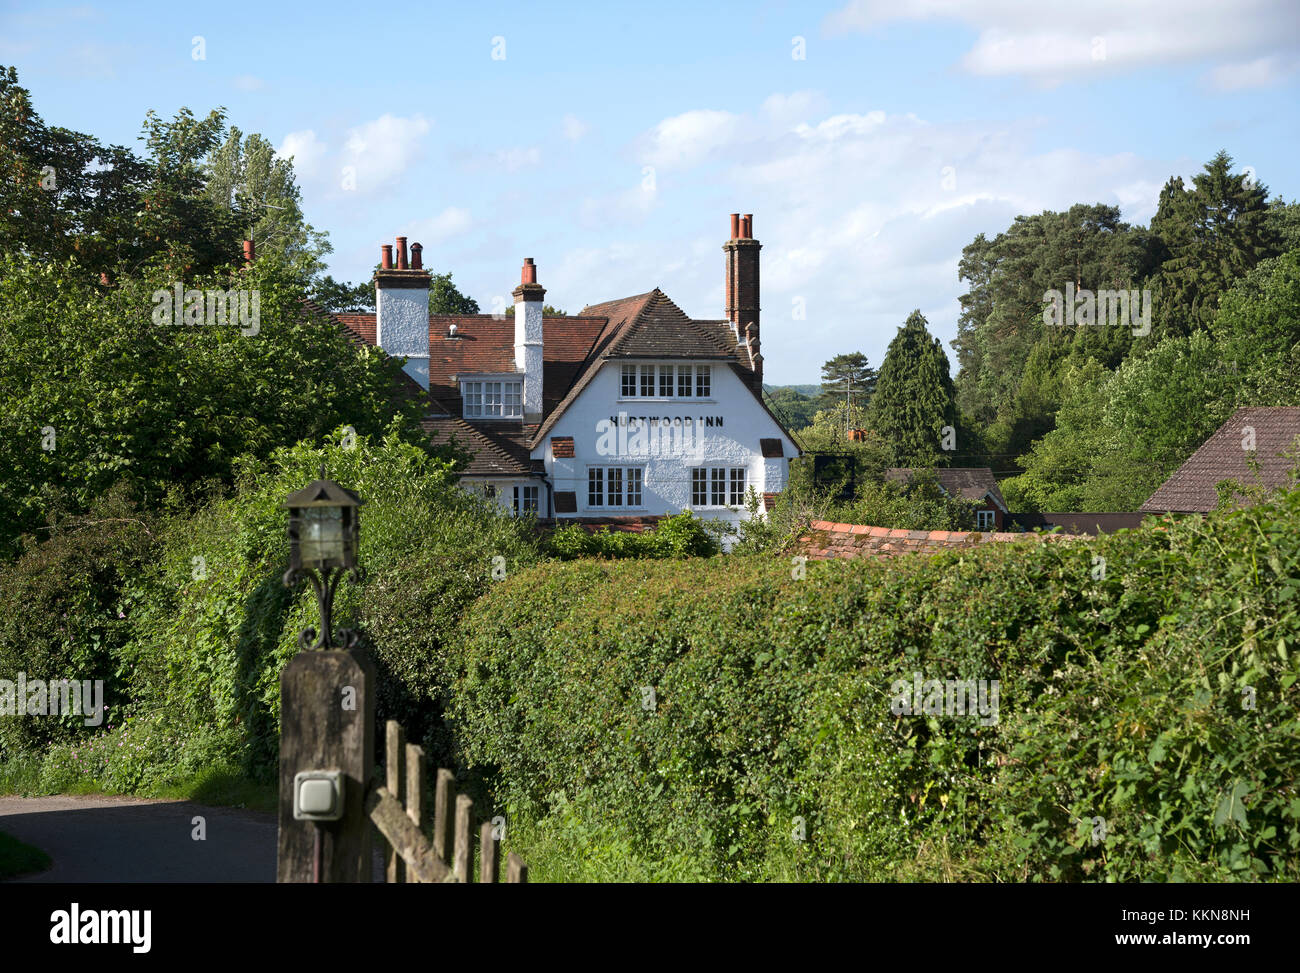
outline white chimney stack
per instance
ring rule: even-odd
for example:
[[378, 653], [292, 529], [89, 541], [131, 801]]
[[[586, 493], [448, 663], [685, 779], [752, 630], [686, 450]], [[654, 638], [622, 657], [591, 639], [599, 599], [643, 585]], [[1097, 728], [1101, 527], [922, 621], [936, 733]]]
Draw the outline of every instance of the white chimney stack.
[[408, 267], [406, 236], [397, 239], [395, 260], [392, 246], [386, 245], [381, 248], [381, 268], [375, 273], [376, 299], [376, 344], [391, 356], [405, 359], [404, 371], [425, 389], [429, 388], [429, 306], [430, 274], [422, 268], [421, 246], [417, 243], [411, 246], [411, 260]]
[[515, 366], [523, 375], [523, 410], [525, 422], [539, 422], [541, 418], [543, 397], [543, 302], [545, 290], [537, 281], [537, 271], [532, 257], [525, 259], [521, 275], [521, 283], [513, 292], [515, 303], [514, 323], [515, 331]]

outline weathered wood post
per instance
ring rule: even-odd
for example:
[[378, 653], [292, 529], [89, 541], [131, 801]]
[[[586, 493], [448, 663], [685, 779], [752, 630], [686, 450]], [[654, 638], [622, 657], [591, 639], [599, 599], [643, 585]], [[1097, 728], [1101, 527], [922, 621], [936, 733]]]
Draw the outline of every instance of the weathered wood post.
[[[365, 502], [355, 493], [326, 478], [323, 462], [319, 478], [288, 497], [281, 507], [288, 511], [289, 565], [283, 580], [290, 589], [305, 579], [313, 585], [319, 613], [319, 627], [307, 627], [299, 634], [300, 651], [281, 673], [281, 733], [278, 856], [277, 879], [281, 882], [370, 882], [372, 830], [364, 808], [373, 769], [376, 672], [354, 631], [333, 629], [333, 602], [336, 585], [345, 572], [358, 581], [359, 507]], [[319, 772], [319, 776], [303, 787], [302, 819], [295, 814], [295, 777], [302, 772]]]
[[[374, 771], [376, 672], [365, 652], [359, 649], [300, 652], [287, 664], [281, 675], [281, 730], [279, 824], [277, 882], [312, 882], [315, 853], [315, 829], [320, 827], [323, 853], [320, 881], [330, 883], [372, 881], [372, 831], [364, 806], [365, 793]], [[317, 822], [294, 819], [294, 778], [300, 771], [339, 770], [344, 776], [343, 815], [339, 821]]]

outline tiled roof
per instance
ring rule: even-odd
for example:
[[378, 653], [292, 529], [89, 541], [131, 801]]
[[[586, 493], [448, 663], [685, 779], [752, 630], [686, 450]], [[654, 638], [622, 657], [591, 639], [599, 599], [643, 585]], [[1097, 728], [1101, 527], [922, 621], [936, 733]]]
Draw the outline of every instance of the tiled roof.
[[735, 365], [737, 357], [735, 341], [726, 322], [694, 321], [687, 316], [657, 287], [652, 292], [584, 308], [583, 315], [606, 316], [609, 322], [597, 339], [592, 352], [573, 385], [546, 417], [534, 442], [540, 441], [590, 382], [606, 360], [641, 357], [683, 357], [713, 359]]
[[[371, 319], [369, 340], [365, 337], [364, 328], [360, 329], [345, 319], [367, 316], [337, 314], [327, 311], [314, 301], [305, 300], [301, 303], [310, 316], [330, 322], [347, 336], [356, 347], [368, 344], [373, 345], [374, 326], [373, 321], [374, 315], [368, 315]], [[402, 369], [396, 368], [394, 380], [394, 394], [427, 403], [427, 392]]]
[[444, 445], [454, 440], [457, 446], [472, 455], [471, 461], [462, 475], [477, 476], [527, 476], [532, 470], [528, 444], [536, 427], [502, 421], [469, 423], [459, 417], [430, 417], [421, 424], [433, 445]]
[[[430, 397], [440, 410], [452, 415], [461, 413], [460, 390], [456, 375], [466, 373], [507, 373], [516, 371], [514, 359], [514, 323], [511, 317], [496, 318], [491, 315], [458, 315], [430, 314]], [[598, 316], [547, 316], [544, 320], [544, 334], [543, 412], [549, 412], [568, 390], [607, 320]], [[375, 314], [334, 315], [350, 330], [368, 343], [374, 345], [376, 336]], [[448, 336], [452, 324], [458, 329], [456, 338]]]
[[[444, 437], [455, 434], [460, 442], [489, 452], [468, 474], [506, 464], [499, 472], [527, 471], [527, 453], [538, 444], [607, 360], [619, 358], [708, 358], [728, 365], [749, 388], [754, 388], [753, 371], [727, 320], [692, 320], [658, 288], [650, 292], [586, 307], [576, 316], [547, 316], [544, 321], [543, 421], [539, 427], [504, 423], [467, 423], [458, 418], [462, 408], [457, 374], [514, 372], [514, 320], [486, 315], [430, 315], [429, 407], [434, 415], [428, 426], [432, 435]], [[375, 313], [332, 316], [361, 340], [374, 345], [376, 334]], [[766, 411], [767, 407], [758, 390], [754, 395]], [[448, 336], [451, 324], [456, 325], [457, 337]]]
[[796, 548], [812, 560], [867, 558], [887, 558], [909, 553], [933, 554], [953, 550], [961, 550], [989, 543], [1001, 543], [1022, 541], [1055, 542], [1080, 539], [1076, 535], [964, 531], [931, 531], [892, 529], [881, 527], [817, 521], [811, 521], [807, 531], [796, 541]]
[[[995, 502], [1004, 512], [1008, 509], [990, 468], [936, 467], [935, 472], [939, 484], [950, 495], [978, 501], [991, 494]], [[885, 480], [905, 484], [915, 471], [911, 468], [888, 468], [885, 473]]]
[[[1139, 509], [1145, 512], [1208, 512], [1216, 509], [1218, 501], [1216, 483], [1226, 479], [1235, 479], [1247, 484], [1260, 482], [1269, 489], [1290, 486], [1289, 473], [1295, 462], [1284, 455], [1300, 434], [1300, 407], [1248, 407], [1239, 409], [1175, 472], [1152, 495]], [[1242, 447], [1247, 427], [1254, 428], [1255, 458], [1259, 467], [1258, 482], [1246, 464], [1250, 454]]]

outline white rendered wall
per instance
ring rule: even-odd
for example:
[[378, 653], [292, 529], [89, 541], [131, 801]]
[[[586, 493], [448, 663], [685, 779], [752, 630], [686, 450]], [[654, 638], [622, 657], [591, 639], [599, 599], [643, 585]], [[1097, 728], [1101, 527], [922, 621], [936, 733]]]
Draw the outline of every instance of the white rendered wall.
[[[712, 363], [710, 398], [621, 398], [621, 364], [618, 360], [606, 363], [531, 455], [544, 460], [554, 491], [574, 491], [577, 497], [577, 517], [672, 515], [691, 506], [691, 468], [696, 467], [743, 467], [746, 471], [746, 486], [760, 495], [786, 488], [789, 459], [797, 454], [795, 446], [729, 366]], [[630, 417], [648, 416], [680, 421], [678, 443], [658, 441], [659, 447], [668, 446], [667, 455], [637, 455], [631, 427], [623, 438], [605, 436], [617, 442], [614, 453], [602, 456], [598, 450], [602, 434], [609, 432], [608, 420], [621, 412]], [[587, 469], [591, 466], [640, 466], [644, 471], [641, 507], [589, 507]], [[724, 520], [733, 525], [749, 515], [746, 510], [709, 506], [692, 508], [701, 517]], [[554, 460], [551, 456], [550, 438], [557, 436], [573, 436], [575, 458]], [[785, 457], [765, 460], [760, 451], [760, 438], [780, 438]], [[700, 424], [699, 418], [721, 418], [721, 425]], [[689, 416], [691, 433], [685, 432]]]
[[543, 397], [543, 303], [539, 301], [516, 302], [515, 309], [515, 367], [524, 373], [523, 390], [523, 409], [525, 420], [541, 416]]
[[405, 358], [404, 371], [425, 389], [429, 388], [429, 292], [427, 287], [414, 288], [384, 287], [377, 287], [376, 344], [393, 357]]

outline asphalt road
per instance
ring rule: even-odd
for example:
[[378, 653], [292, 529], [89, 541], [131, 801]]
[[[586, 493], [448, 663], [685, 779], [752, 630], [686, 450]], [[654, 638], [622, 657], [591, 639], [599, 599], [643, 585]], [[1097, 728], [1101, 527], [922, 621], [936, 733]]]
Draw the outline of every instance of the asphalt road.
[[[52, 797], [0, 797], [0, 830], [47, 853], [54, 862], [49, 870], [14, 881], [81, 883], [121, 882], [212, 883], [276, 881], [277, 824], [275, 815], [238, 809], [201, 806], [188, 802], [101, 796], [56, 796]], [[206, 840], [194, 840], [195, 816], [205, 819]]]

